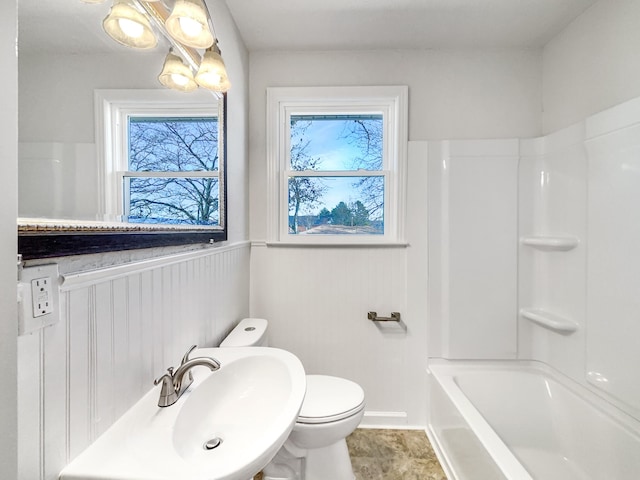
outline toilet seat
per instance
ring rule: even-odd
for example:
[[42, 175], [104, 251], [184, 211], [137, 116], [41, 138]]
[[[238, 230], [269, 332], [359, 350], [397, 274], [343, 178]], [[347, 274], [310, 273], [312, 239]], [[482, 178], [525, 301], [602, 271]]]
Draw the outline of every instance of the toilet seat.
[[358, 384], [342, 378], [322, 375], [307, 375], [307, 389], [304, 401], [297, 419], [297, 423], [306, 424], [321, 424], [333, 422], [353, 416], [364, 408], [364, 392]]

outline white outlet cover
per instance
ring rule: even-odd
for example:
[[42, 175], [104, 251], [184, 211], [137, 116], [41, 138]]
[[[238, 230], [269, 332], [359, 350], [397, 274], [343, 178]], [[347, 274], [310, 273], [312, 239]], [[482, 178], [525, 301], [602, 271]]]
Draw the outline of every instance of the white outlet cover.
[[33, 317], [39, 317], [53, 313], [54, 306], [52, 300], [52, 281], [51, 277], [40, 277], [42, 278], [35, 279], [31, 281], [32, 303]]
[[[24, 267], [21, 271], [18, 286], [20, 306], [19, 311], [19, 335], [29, 334], [51, 325], [58, 323], [60, 318], [59, 309], [59, 273], [57, 264], [49, 264], [30, 267]], [[49, 305], [45, 314], [40, 314], [36, 317], [34, 311], [34, 296], [33, 292], [32, 281], [44, 278], [50, 279], [50, 295], [48, 295]]]

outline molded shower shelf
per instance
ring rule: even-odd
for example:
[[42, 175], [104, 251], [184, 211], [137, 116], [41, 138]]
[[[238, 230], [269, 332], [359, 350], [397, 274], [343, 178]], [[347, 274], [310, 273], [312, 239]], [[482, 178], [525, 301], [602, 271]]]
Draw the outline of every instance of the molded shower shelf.
[[575, 248], [579, 243], [579, 239], [571, 236], [526, 236], [521, 238], [521, 243], [524, 245], [530, 246], [540, 250], [547, 250], [566, 251]]
[[533, 322], [545, 328], [549, 329], [558, 333], [567, 334], [575, 332], [579, 326], [576, 323], [564, 317], [541, 309], [527, 308], [520, 309], [520, 315], [524, 318]]

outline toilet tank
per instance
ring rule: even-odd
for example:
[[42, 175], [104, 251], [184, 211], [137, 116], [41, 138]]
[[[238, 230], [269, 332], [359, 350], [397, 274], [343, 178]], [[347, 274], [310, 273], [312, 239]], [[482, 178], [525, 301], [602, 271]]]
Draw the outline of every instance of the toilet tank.
[[268, 323], [266, 319], [258, 318], [245, 318], [239, 322], [237, 326], [233, 329], [221, 343], [219, 347], [236, 347], [259, 346], [268, 346], [268, 342], [267, 329]]

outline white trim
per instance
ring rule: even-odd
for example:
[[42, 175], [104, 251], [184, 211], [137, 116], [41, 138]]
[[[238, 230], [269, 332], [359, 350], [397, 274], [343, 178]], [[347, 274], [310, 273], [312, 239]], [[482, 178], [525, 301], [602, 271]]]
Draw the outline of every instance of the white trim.
[[218, 178], [219, 174], [218, 171], [122, 171], [118, 173], [120, 177], [150, 178]]
[[138, 273], [203, 257], [221, 254], [227, 252], [244, 248], [250, 248], [251, 243], [248, 240], [227, 245], [206, 247], [203, 249], [196, 250], [185, 253], [174, 254], [115, 266], [80, 272], [65, 274], [61, 275], [61, 291], [67, 291], [86, 286], [128, 276], [133, 273]]
[[392, 173], [388, 170], [356, 170], [358, 171], [350, 170], [351, 171], [343, 170], [338, 171], [324, 170], [283, 170], [283, 178], [292, 177], [370, 177], [388, 177]]
[[407, 242], [380, 242], [375, 240], [371, 242], [361, 242], [341, 243], [339, 240], [331, 243], [310, 241], [302, 243], [298, 242], [286, 242], [282, 241], [274, 242], [269, 242], [262, 240], [257, 240], [251, 241], [251, 246], [259, 248], [273, 247], [292, 248], [352, 248], [356, 247], [375, 248], [407, 248], [411, 246], [411, 244]]
[[[385, 202], [384, 213], [385, 235], [314, 235], [314, 244], [339, 244], [402, 243], [404, 238], [406, 199], [406, 173], [408, 130], [408, 86], [370, 86], [362, 87], [352, 86], [347, 87], [279, 87], [267, 89], [266, 147], [267, 151], [267, 238], [269, 243], [283, 242], [287, 244], [310, 243], [309, 236], [289, 235], [288, 230], [288, 213], [288, 204], [285, 200], [287, 176], [385, 176]], [[385, 122], [383, 171], [346, 171], [336, 172], [314, 171], [292, 171], [288, 169], [289, 143], [287, 121], [291, 114], [322, 114], [369, 113], [382, 114]]]
[[[385, 428], [402, 426], [400, 427], [406, 427], [408, 423], [408, 416], [406, 412], [380, 411], [365, 411], [363, 418], [359, 426], [361, 428]], [[419, 427], [424, 429], [424, 426]]]
[[368, 242], [366, 236], [358, 236], [352, 241], [347, 241], [343, 239], [346, 235], [323, 235], [322, 238], [331, 237], [331, 242], [306, 241], [292, 242], [283, 241], [271, 242], [255, 242], [255, 246], [278, 247], [282, 247], [286, 248], [290, 247], [315, 248], [352, 248], [356, 247], [371, 248], [406, 248], [412, 245], [406, 242], [382, 242], [374, 237]]

